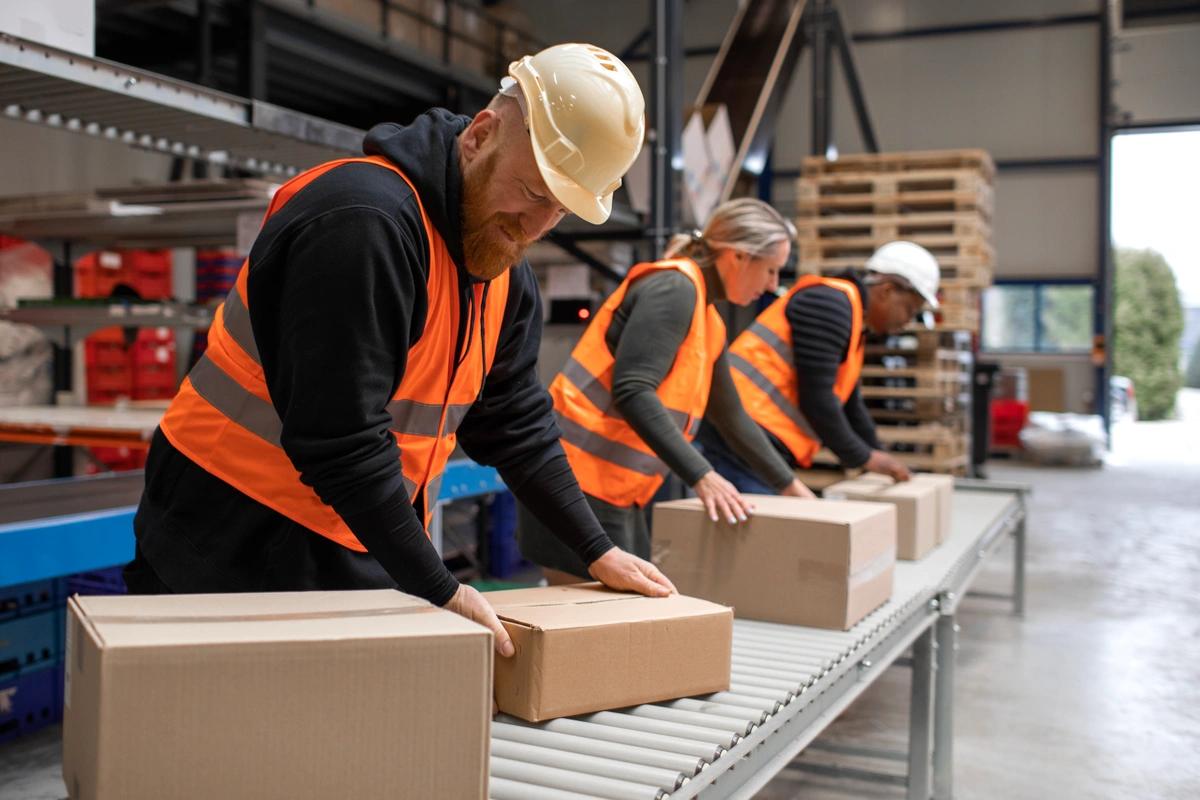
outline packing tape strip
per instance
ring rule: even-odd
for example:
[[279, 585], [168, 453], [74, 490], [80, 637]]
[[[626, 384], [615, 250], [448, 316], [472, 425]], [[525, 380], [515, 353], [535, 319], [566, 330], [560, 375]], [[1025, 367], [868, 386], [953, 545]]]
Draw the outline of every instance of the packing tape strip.
[[395, 616], [421, 612], [431, 612], [441, 610], [431, 605], [396, 608], [262, 614], [236, 614], [181, 616], [162, 616], [144, 613], [124, 615], [119, 614], [87, 615], [87, 620], [95, 624], [172, 624], [205, 623], [297, 621], [332, 619], [348, 619], [383, 616]]
[[888, 569], [893, 567], [896, 560], [897, 548], [893, 545], [849, 575], [848, 585], [852, 589], [876, 578]]

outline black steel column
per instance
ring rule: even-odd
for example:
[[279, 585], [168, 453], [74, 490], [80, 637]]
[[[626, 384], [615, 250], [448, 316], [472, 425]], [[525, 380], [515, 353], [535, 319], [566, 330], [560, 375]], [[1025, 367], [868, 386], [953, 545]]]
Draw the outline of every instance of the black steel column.
[[653, 59], [651, 71], [649, 106], [651, 187], [651, 216], [650, 225], [655, 257], [660, 256], [678, 223], [680, 178], [682, 171], [682, 89], [683, 55], [681, 30], [682, 0], [654, 0], [651, 24], [653, 39]]
[[812, 45], [811, 95], [812, 120], [811, 155], [824, 156], [830, 143], [832, 124], [831, 76], [832, 52], [830, 47], [829, 0], [813, 0], [809, 17], [809, 40]]
[[246, 12], [247, 13], [245, 69], [246, 95], [253, 100], [267, 100], [268, 87], [266, 40], [266, 11], [257, 0], [248, 0]]
[[1098, 272], [1094, 294], [1094, 333], [1096, 341], [1093, 353], [1097, 356], [1095, 347], [1102, 348], [1103, 359], [1095, 365], [1095, 378], [1096, 386], [1094, 404], [1096, 412], [1101, 415], [1107, 432], [1110, 425], [1109, 377], [1112, 373], [1113, 345], [1113, 268], [1111, 233], [1111, 223], [1112, 99], [1112, 20], [1110, 16], [1110, 0], [1099, 0], [1100, 10], [1099, 55], [1100, 75], [1098, 165], [1098, 221], [1099, 237]]
[[196, 70], [195, 77], [198, 84], [210, 87], [214, 85], [212, 70], [213, 66], [212, 9], [210, 0], [198, 0], [197, 13]]
[[[53, 393], [51, 404], [56, 404], [58, 392], [72, 389], [73, 365], [72, 341], [69, 327], [63, 327], [61, 338], [53, 344]], [[69, 241], [63, 241], [61, 247], [61, 259], [56, 259], [53, 266], [53, 297], [60, 300], [73, 298], [74, 292], [72, 245]], [[58, 478], [73, 477], [74, 467], [74, 452], [72, 446], [53, 446], [53, 475]]]
[[854, 60], [850, 41], [838, 9], [834, 8], [828, 13], [839, 54], [844, 76], [855, 113], [861, 136], [866, 150], [873, 153], [879, 152], [879, 147], [867, 107], [865, 97]]

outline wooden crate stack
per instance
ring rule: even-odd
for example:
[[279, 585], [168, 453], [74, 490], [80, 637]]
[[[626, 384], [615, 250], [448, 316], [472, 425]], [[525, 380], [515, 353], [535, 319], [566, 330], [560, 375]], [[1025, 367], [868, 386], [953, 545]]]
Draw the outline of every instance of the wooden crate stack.
[[869, 345], [861, 393], [877, 423], [880, 441], [915, 469], [963, 474], [970, 463], [970, 399], [974, 335], [979, 334], [981, 292], [991, 284], [995, 253], [992, 243], [993, 180], [995, 169], [989, 154], [979, 149], [843, 156], [834, 162], [823, 158], [806, 158], [797, 188], [800, 271], [834, 275], [848, 268], [861, 269], [876, 248], [898, 238], [919, 243], [935, 255], [941, 268], [940, 309], [935, 330], [918, 330]]

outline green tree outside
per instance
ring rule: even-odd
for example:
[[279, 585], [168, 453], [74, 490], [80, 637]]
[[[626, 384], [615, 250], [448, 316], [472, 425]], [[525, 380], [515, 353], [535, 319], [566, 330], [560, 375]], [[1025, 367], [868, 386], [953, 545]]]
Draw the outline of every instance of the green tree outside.
[[1179, 343], [1183, 328], [1182, 307], [1173, 273], [1162, 255], [1151, 249], [1139, 250], [1121, 248], [1116, 253], [1114, 325], [1114, 372], [1132, 378], [1137, 396], [1139, 417], [1145, 420], [1167, 419], [1174, 411], [1176, 396], [1181, 384]]

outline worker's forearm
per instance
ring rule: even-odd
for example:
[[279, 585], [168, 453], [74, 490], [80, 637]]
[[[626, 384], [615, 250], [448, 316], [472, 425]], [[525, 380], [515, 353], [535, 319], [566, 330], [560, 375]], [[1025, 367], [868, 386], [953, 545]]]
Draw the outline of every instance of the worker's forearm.
[[647, 390], [622, 397], [617, 406], [622, 415], [638, 435], [665, 464], [690, 487], [713, 468], [708, 462], [694, 447], [690, 445], [657, 396], [653, 391]]
[[429, 539], [404, 488], [401, 486], [383, 502], [371, 507], [342, 515], [347, 525], [367, 550], [397, 583], [402, 591], [421, 597], [439, 606], [444, 605], [458, 589], [458, 582], [445, 566]]
[[584, 563], [589, 565], [614, 546], [587, 503], [560, 445], [555, 444], [557, 452], [544, 460], [541, 466], [518, 485], [509, 484], [513, 492], [525, 507], [532, 511], [541, 523], [577, 554]]

